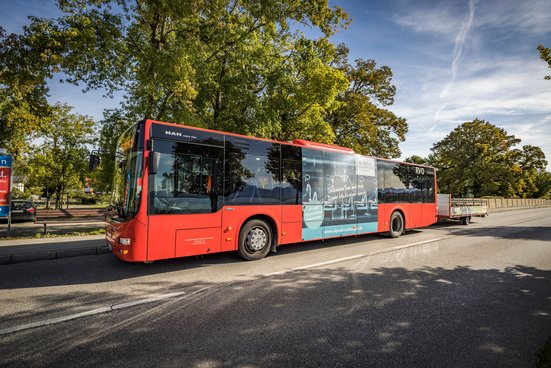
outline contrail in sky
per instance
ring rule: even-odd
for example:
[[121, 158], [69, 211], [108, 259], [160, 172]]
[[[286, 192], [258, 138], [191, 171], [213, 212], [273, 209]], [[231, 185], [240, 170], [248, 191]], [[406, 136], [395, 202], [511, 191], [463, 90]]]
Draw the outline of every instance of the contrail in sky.
[[[478, 0], [469, 0], [469, 15], [467, 20], [462, 26], [458, 34], [455, 39], [455, 43], [451, 68], [452, 74], [451, 80], [447, 84], [440, 94], [440, 99], [443, 99], [447, 97], [451, 88], [453, 88], [456, 80], [459, 61], [461, 57], [463, 52], [463, 48], [465, 41], [467, 35], [473, 23], [476, 7]], [[436, 127], [439, 116], [442, 111], [446, 106], [447, 102], [442, 105], [435, 115], [434, 124], [432, 131]]]

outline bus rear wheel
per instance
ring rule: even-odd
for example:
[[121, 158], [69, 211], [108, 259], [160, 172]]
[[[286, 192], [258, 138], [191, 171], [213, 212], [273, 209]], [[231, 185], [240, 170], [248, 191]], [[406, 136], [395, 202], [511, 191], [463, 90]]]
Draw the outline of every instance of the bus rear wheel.
[[242, 228], [239, 234], [238, 245], [238, 254], [243, 258], [247, 260], [257, 260], [265, 257], [269, 253], [273, 237], [271, 228], [265, 221], [258, 219], [254, 219], [247, 222]]
[[389, 236], [392, 238], [397, 238], [401, 236], [404, 231], [404, 221], [403, 217], [401, 213], [397, 211], [396, 211], [392, 213], [390, 220], [390, 229]]

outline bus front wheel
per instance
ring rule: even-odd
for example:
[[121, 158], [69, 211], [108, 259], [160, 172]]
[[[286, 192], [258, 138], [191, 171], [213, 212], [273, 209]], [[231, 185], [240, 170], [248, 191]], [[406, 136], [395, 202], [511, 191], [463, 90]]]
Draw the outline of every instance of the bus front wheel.
[[238, 245], [238, 254], [243, 258], [247, 260], [257, 260], [265, 257], [269, 253], [273, 237], [271, 228], [265, 221], [258, 219], [254, 219], [247, 222], [242, 228], [239, 234]]
[[390, 220], [390, 229], [389, 236], [392, 238], [397, 238], [401, 236], [404, 231], [404, 220], [402, 214], [396, 211], [392, 213]]

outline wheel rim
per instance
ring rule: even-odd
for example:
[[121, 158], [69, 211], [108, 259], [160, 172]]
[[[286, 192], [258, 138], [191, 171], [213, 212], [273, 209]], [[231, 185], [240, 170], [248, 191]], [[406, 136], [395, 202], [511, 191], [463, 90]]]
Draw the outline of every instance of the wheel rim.
[[262, 250], [267, 244], [267, 234], [265, 230], [259, 227], [254, 227], [247, 235], [246, 239], [246, 243], [247, 247], [250, 251], [255, 252]]
[[393, 218], [392, 223], [392, 231], [395, 233], [397, 233], [401, 231], [402, 225], [401, 217], [397, 216]]

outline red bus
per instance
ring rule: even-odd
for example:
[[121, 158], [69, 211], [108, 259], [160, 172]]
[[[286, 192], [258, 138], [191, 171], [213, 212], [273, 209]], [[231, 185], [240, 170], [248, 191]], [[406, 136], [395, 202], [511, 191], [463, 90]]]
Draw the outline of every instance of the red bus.
[[280, 245], [308, 241], [372, 233], [387, 233], [392, 237], [399, 237], [405, 230], [432, 225], [437, 219], [435, 168], [358, 155], [352, 149], [301, 140], [280, 142], [149, 120], [145, 120], [129, 128], [119, 139], [114, 178], [113, 203], [107, 217], [106, 238], [114, 254], [126, 261], [150, 261], [236, 250], [246, 260], [261, 259]]

